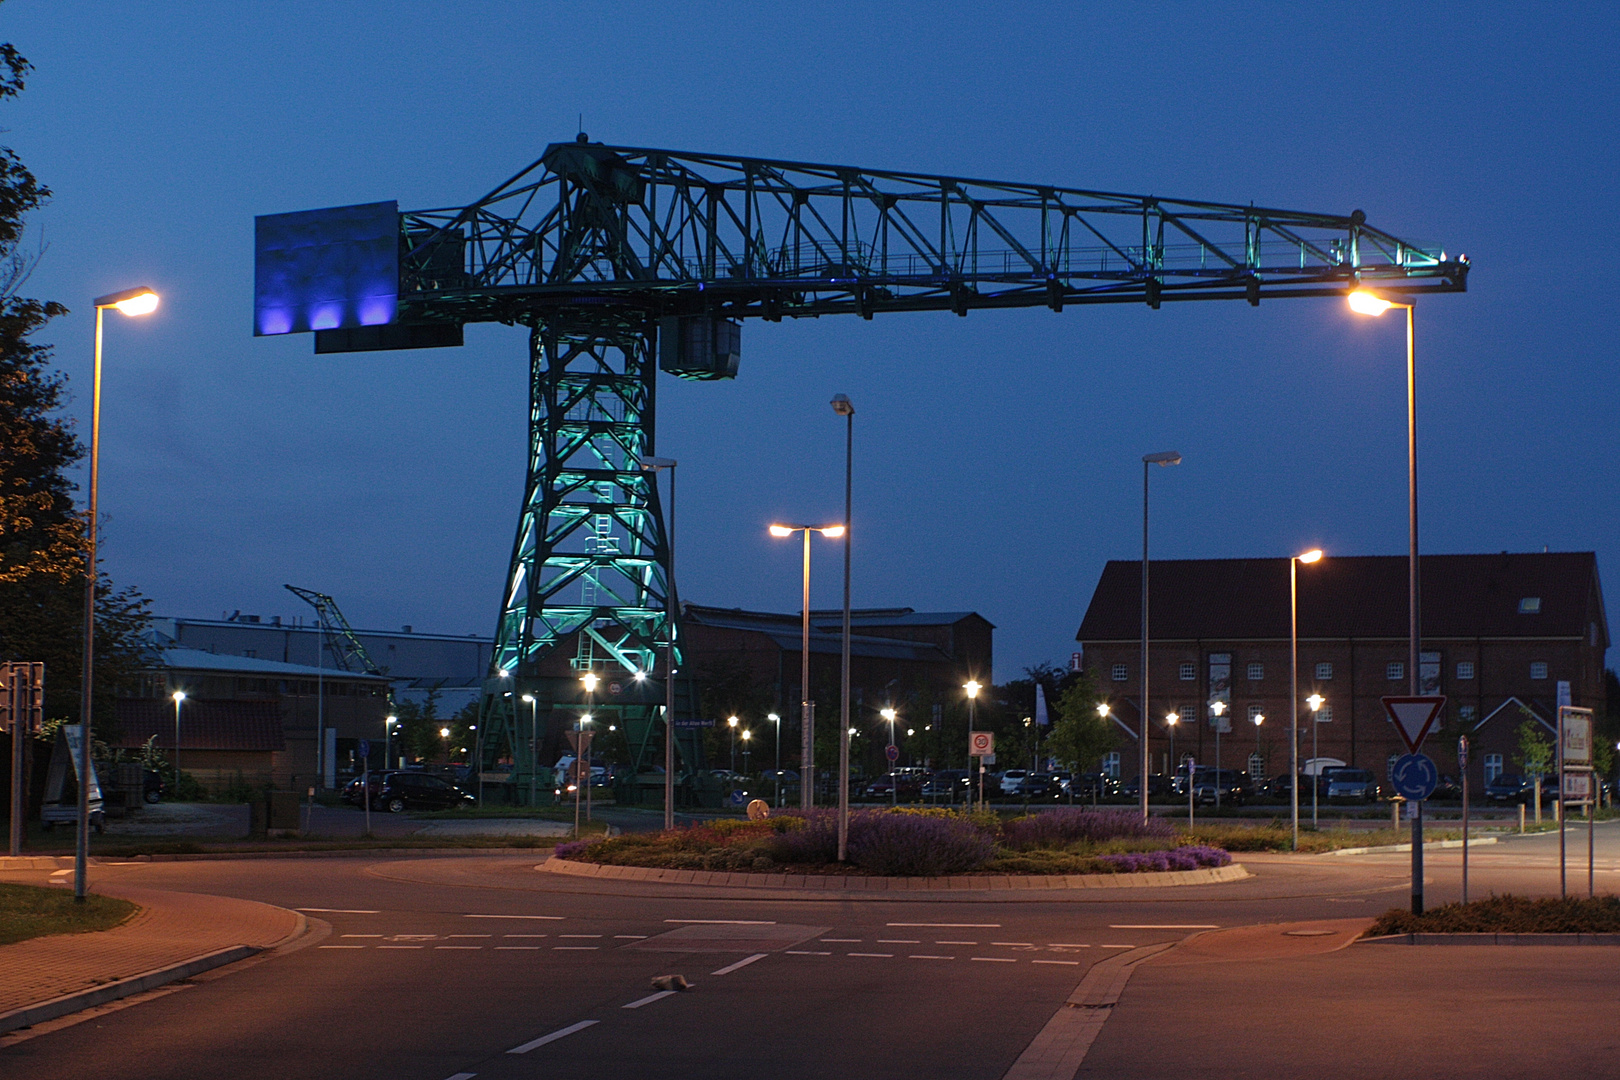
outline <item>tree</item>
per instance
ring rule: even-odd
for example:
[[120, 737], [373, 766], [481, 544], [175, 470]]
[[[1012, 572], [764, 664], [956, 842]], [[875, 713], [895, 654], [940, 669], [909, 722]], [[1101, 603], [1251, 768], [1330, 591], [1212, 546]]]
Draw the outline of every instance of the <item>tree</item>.
[[1550, 771], [1554, 748], [1552, 739], [1546, 735], [1544, 727], [1535, 717], [1526, 717], [1517, 728], [1518, 750], [1514, 756], [1515, 761], [1527, 776], [1538, 777], [1545, 776]]
[[1098, 713], [1097, 706], [1103, 699], [1091, 673], [1087, 672], [1072, 680], [1059, 698], [1057, 705], [1058, 718], [1046, 742], [1047, 749], [1067, 768], [1073, 771], [1091, 771], [1096, 768], [1101, 757], [1115, 748], [1118, 742], [1117, 732], [1112, 722]]
[[[73, 502], [74, 484], [68, 473], [84, 455], [84, 448], [61, 410], [68, 387], [65, 377], [51, 367], [51, 347], [35, 340], [50, 320], [68, 310], [61, 304], [18, 295], [43, 251], [29, 256], [22, 247], [26, 215], [46, 202], [50, 195], [9, 147], [0, 147], [0, 659], [45, 661], [47, 717], [77, 720], [80, 706], [86, 519]], [[148, 628], [148, 602], [133, 589], [119, 590], [99, 572], [93, 724], [104, 733], [112, 730], [115, 687], [129, 678], [144, 660], [141, 636]], [[31, 67], [11, 44], [0, 44], [0, 101], [20, 94]]]

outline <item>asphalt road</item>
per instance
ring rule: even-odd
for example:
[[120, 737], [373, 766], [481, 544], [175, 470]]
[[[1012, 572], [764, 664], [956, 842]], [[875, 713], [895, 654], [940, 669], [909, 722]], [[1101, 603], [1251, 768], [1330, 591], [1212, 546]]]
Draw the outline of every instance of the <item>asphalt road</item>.
[[[965, 894], [921, 902], [597, 882], [537, 873], [534, 858], [499, 856], [142, 863], [107, 867], [99, 872], [151, 887], [225, 894], [301, 909], [331, 929], [297, 951], [92, 1015], [80, 1022], [0, 1045], [0, 1073], [10, 1080], [152, 1080], [189, 1078], [384, 1077], [400, 1080], [605, 1077], [798, 1078], [1001, 1078], [1096, 962], [1143, 944], [1178, 941], [1207, 928], [1370, 915], [1407, 902], [1409, 856], [1244, 857], [1256, 876], [1228, 885], [1050, 894]], [[1473, 892], [1557, 893], [1556, 837], [1540, 835], [1476, 849], [1472, 861]], [[1600, 826], [1598, 891], [1620, 889], [1620, 826]], [[1450, 851], [1428, 856], [1430, 904], [1455, 896], [1458, 855]], [[1110, 1025], [1124, 1033], [1158, 1007], [1175, 1015], [1175, 1000], [1127, 995]], [[1368, 986], [1409, 951], [1358, 946], [1337, 955], [1356, 954]], [[654, 995], [651, 980], [670, 973], [692, 981], [690, 992]], [[1143, 1064], [1106, 1029], [1097, 1053]], [[1225, 1004], [1267, 978], [1238, 974], [1222, 993]], [[1162, 1048], [1142, 1074], [1174, 1064]], [[1175, 978], [1138, 980], [1178, 994]]]

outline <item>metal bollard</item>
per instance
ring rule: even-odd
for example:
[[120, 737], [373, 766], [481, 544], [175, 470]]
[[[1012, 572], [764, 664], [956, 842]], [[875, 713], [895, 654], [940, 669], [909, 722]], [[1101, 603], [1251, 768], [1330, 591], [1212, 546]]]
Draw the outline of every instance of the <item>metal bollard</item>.
[[1518, 806], [1519, 818], [1519, 833], [1524, 834], [1526, 830], [1526, 810], [1524, 804], [1520, 803]]

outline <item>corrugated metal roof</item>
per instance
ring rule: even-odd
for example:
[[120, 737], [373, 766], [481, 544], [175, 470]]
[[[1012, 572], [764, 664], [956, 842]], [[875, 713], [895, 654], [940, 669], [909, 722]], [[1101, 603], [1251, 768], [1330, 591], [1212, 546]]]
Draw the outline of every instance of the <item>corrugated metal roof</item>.
[[195, 671], [265, 676], [338, 679], [366, 681], [383, 684], [390, 681], [387, 677], [370, 675], [358, 672], [347, 672], [330, 666], [321, 668], [311, 665], [301, 665], [248, 657], [212, 653], [200, 650], [176, 647], [154, 649], [159, 661], [155, 666], [173, 670]]
[[[1420, 561], [1421, 630], [1425, 637], [1585, 637], [1588, 633], [1589, 599], [1596, 590], [1600, 646], [1609, 642], [1594, 552], [1479, 555], [1423, 555]], [[1154, 639], [1285, 639], [1290, 636], [1288, 558], [1154, 561], [1150, 564], [1150, 627]], [[1299, 634], [1304, 638], [1404, 638], [1408, 632], [1407, 560], [1406, 556], [1331, 556], [1313, 565], [1301, 565], [1298, 575]], [[1076, 637], [1081, 641], [1135, 640], [1140, 637], [1141, 562], [1114, 560], [1106, 564]], [[1520, 613], [1521, 600], [1539, 599], [1538, 612]]]

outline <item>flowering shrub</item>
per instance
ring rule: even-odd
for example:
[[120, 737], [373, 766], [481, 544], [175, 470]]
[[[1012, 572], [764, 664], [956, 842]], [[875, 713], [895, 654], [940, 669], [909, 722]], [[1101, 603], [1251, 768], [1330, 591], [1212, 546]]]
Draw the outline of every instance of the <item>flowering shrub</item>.
[[1006, 822], [1001, 826], [1001, 840], [1004, 846], [1015, 851], [1025, 851], [1037, 848], [1058, 848], [1081, 842], [1094, 844], [1117, 839], [1169, 839], [1175, 835], [1176, 829], [1167, 819], [1151, 818], [1144, 822], [1137, 813], [1130, 811], [1094, 811], [1077, 808], [1061, 808], [1041, 812]]
[[1199, 845], [1157, 851], [1097, 856], [1097, 862], [1122, 873], [1187, 870], [1209, 867], [1225, 866], [1231, 863], [1231, 857], [1226, 851]]
[[863, 869], [883, 875], [924, 876], [966, 872], [978, 868], [995, 855], [994, 841], [969, 820], [868, 811], [851, 816], [847, 849], [849, 860]]
[[594, 842], [589, 840], [576, 840], [556, 844], [554, 851], [554, 856], [563, 859], [570, 859], [578, 856]]

